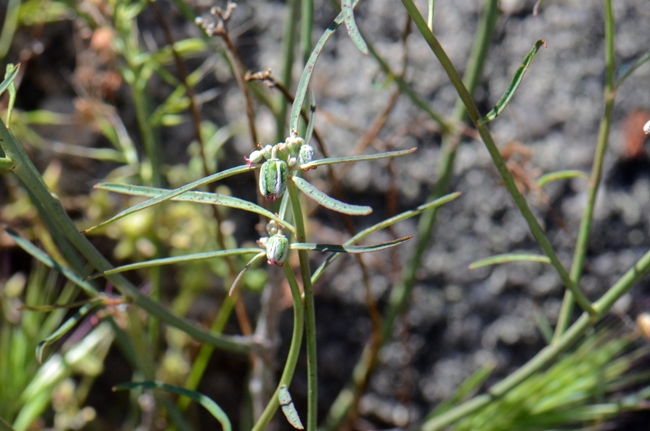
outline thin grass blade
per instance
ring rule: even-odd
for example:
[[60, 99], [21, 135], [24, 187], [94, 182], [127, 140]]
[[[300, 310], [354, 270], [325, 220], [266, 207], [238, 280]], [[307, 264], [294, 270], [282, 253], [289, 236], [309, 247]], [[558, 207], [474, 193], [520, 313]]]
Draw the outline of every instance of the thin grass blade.
[[409, 236], [392, 241], [369, 246], [340, 245], [336, 244], [326, 244], [304, 243], [294, 243], [290, 245], [291, 249], [326, 252], [345, 253], [356, 254], [377, 251], [393, 247], [410, 240], [413, 236]]
[[477, 261], [469, 265], [468, 269], [474, 269], [486, 266], [512, 262], [524, 262], [522, 261], [532, 262], [551, 263], [550, 259], [544, 255], [522, 254], [504, 254], [498, 255]]
[[266, 253], [265, 252], [261, 252], [252, 258], [244, 267], [240, 272], [234, 281], [232, 285], [228, 295], [231, 297], [237, 286], [240, 280], [243, 276], [245, 272], [249, 269], [252, 264], [260, 258], [266, 255]]
[[[325, 45], [331, 36], [344, 21], [344, 13], [342, 10], [332, 23], [326, 30], [315, 46], [305, 66], [299, 82], [291, 112], [290, 123], [290, 131], [297, 134], [299, 120], [309, 84], [316, 63]], [[358, 2], [358, 0], [353, 1], [353, 8]]]
[[504, 94], [495, 106], [493, 110], [489, 112], [486, 116], [479, 120], [479, 124], [483, 124], [493, 120], [502, 112], [513, 97], [523, 79], [524, 75], [536, 54], [542, 45], [546, 47], [546, 42], [543, 40], [538, 40], [532, 50], [528, 53], [523, 62], [516, 72], [511, 82], [507, 88]]
[[304, 170], [317, 167], [317, 166], [341, 163], [345, 163], [363, 161], [402, 156], [414, 152], [418, 148], [413, 148], [404, 150], [380, 153], [368, 155], [363, 155], [347, 157], [335, 158], [320, 159], [301, 166], [299, 167]]
[[29, 241], [23, 238], [14, 231], [6, 227], [5, 232], [13, 239], [16, 244], [33, 257], [49, 267], [56, 270], [78, 286], [87, 294], [92, 297], [98, 296], [99, 292], [89, 283], [83, 280], [80, 276], [70, 269], [56, 262], [47, 254], [39, 249]]
[[255, 169], [258, 167], [242, 165], [203, 178], [176, 189], [170, 191], [136, 205], [121, 212], [115, 216], [82, 232], [89, 233], [126, 216], [157, 204], [171, 199], [181, 194], [203, 185], [211, 183], [228, 177], [234, 175]]
[[357, 47], [363, 54], [367, 55], [369, 54], [367, 45], [360, 33], [355, 20], [354, 15], [352, 0], [342, 0], [342, 10], [344, 17], [344, 22], [347, 29], [349, 35], [354, 43]]
[[564, 170], [566, 171], [561, 171], [549, 173], [542, 176], [537, 180], [537, 184], [540, 188], [553, 181], [565, 179], [576, 178], [583, 178], [589, 181], [589, 175], [581, 171], [575, 170]]
[[[384, 229], [396, 223], [418, 215], [426, 211], [437, 207], [457, 198], [462, 193], [456, 192], [444, 196], [431, 202], [421, 205], [415, 209], [404, 212], [398, 215], [383, 221], [360, 232], [346, 242], [345, 245], [351, 245], [371, 234], [382, 229]], [[314, 283], [322, 274], [326, 268], [329, 265], [341, 255], [337, 253], [328, 257], [314, 273], [312, 277], [312, 283]]]
[[7, 70], [4, 81], [0, 84], [0, 96], [5, 92], [7, 88], [11, 85], [17, 76], [19, 72], [20, 66], [20, 64], [16, 64], [11, 71]]
[[113, 391], [124, 390], [128, 390], [140, 388], [145, 389], [159, 389], [180, 395], [186, 396], [199, 403], [214, 416], [213, 417], [219, 421], [224, 431], [232, 431], [231, 423], [225, 412], [221, 409], [219, 405], [210, 398], [198, 392], [190, 390], [177, 386], [170, 385], [156, 381], [150, 381], [146, 382], [134, 382], [121, 384], [113, 387]]
[[92, 302], [84, 305], [71, 317], [62, 324], [57, 330], [44, 340], [39, 343], [36, 348], [36, 357], [41, 366], [43, 363], [43, 353], [45, 348], [55, 342], [70, 330], [94, 308], [98, 306], [100, 302]]
[[[233, 197], [215, 193], [199, 192], [195, 192], [189, 191], [170, 199], [174, 201], [182, 201], [225, 206], [243, 210], [259, 214], [277, 222], [295, 234], [295, 227], [271, 212], [262, 207], [248, 201]], [[94, 188], [119, 193], [137, 196], [144, 196], [154, 198], [170, 191], [166, 189], [115, 183], [103, 183], [95, 186]]]
[[620, 68], [620, 77], [615, 87], [615, 89], [619, 88], [627, 79], [633, 73], [641, 66], [649, 60], [650, 60], [650, 51], [647, 52], [631, 64], [629, 65], [625, 65]]
[[333, 198], [322, 192], [301, 177], [293, 177], [292, 179], [297, 186], [305, 195], [319, 203], [321, 205], [331, 210], [350, 215], [366, 215], [372, 213], [372, 208], [368, 206], [360, 206], [344, 203]]
[[86, 278], [86, 280], [92, 280], [104, 276], [136, 269], [179, 263], [223, 257], [256, 253], [260, 253], [260, 248], [241, 248], [239, 249], [235, 249], [206, 252], [164, 258], [130, 264], [118, 267], [99, 273], [94, 274]]

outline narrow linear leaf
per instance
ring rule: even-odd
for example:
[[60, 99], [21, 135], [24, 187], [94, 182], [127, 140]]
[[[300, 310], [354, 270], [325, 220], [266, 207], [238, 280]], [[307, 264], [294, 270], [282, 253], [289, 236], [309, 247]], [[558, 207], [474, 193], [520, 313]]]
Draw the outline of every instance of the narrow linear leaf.
[[427, 420], [442, 414], [461, 402], [467, 399], [469, 395], [476, 392], [492, 373], [497, 365], [493, 362], [488, 362], [476, 371], [460, 384], [452, 396], [438, 405], [424, 420]]
[[533, 16], [537, 16], [539, 11], [545, 0], [537, 0], [534, 6], [533, 11]]
[[241, 248], [239, 249], [235, 249], [206, 252], [164, 258], [130, 264], [118, 267], [99, 273], [94, 274], [86, 278], [88, 280], [95, 279], [104, 276], [127, 271], [136, 269], [193, 261], [238, 255], [241, 255], [255, 253], [260, 253], [260, 248]]
[[305, 136], [305, 143], [310, 144], [314, 129], [315, 125], [315, 117], [316, 109], [315, 98], [313, 90], [310, 90], [310, 113], [309, 122]]
[[546, 47], [546, 42], [543, 40], [538, 40], [532, 50], [526, 56], [522, 64], [515, 73], [514, 77], [501, 98], [497, 103], [492, 111], [489, 112], [486, 116], [479, 120], [479, 124], [483, 124], [493, 120], [502, 112], [513, 97], [516, 91], [523, 79], [523, 77], [534, 57], [542, 45]]
[[280, 386], [278, 394], [278, 400], [284, 414], [288, 421], [294, 428], [302, 430], [304, 427], [297, 412], [286, 384]]
[[[308, 60], [305, 66], [299, 82], [291, 112], [290, 123], [290, 131], [297, 134], [299, 120], [309, 84], [312, 75], [317, 61], [325, 45], [331, 36], [344, 21], [344, 13], [342, 10], [332, 23], [326, 30], [317, 43], [312, 51]], [[354, 0], [353, 7], [358, 3], [358, 0]]]
[[14, 429], [6, 420], [1, 417], [0, 418], [0, 431], [14, 431]]
[[13, 239], [16, 244], [29, 254], [47, 266], [59, 272], [82, 289], [86, 293], [91, 297], [95, 297], [99, 295], [99, 292], [89, 283], [83, 280], [80, 276], [70, 269], [56, 262], [47, 254], [39, 249], [33, 244], [19, 235], [14, 231], [6, 227], [5, 232]]
[[16, 64], [11, 72], [7, 71], [4, 81], [0, 84], [0, 96], [5, 92], [7, 88], [11, 85], [17, 76], [19, 72], [20, 66], [20, 64]]
[[625, 65], [621, 67], [619, 73], [620, 77], [618, 82], [615, 87], [615, 89], [619, 88], [632, 74], [636, 70], [650, 59], [650, 51], [648, 51], [631, 64]]
[[[431, 202], [421, 205], [415, 209], [407, 211], [383, 221], [360, 232], [343, 244], [350, 245], [355, 243], [373, 233], [382, 229], [384, 229], [396, 223], [418, 215], [426, 211], [437, 207], [457, 198], [462, 193], [456, 192], [444, 196]], [[340, 256], [339, 252], [329, 256], [314, 273], [312, 277], [312, 283], [314, 283], [322, 274], [329, 265]]]
[[300, 166], [301, 169], [308, 169], [323, 165], [363, 161], [402, 156], [409, 154], [417, 150], [415, 147], [410, 149], [366, 155], [353, 156], [349, 157], [320, 159]]
[[527, 261], [532, 262], [551, 263], [550, 259], [546, 256], [542, 255], [522, 254], [504, 254], [498, 255], [477, 261], [469, 265], [468, 269], [475, 269], [481, 267], [505, 263], [512, 262]]
[[352, 0], [342, 0], [342, 10], [344, 17], [344, 22], [347, 29], [349, 35], [354, 43], [361, 52], [366, 55], [369, 55], [367, 44], [361, 35], [358, 28], [354, 17], [354, 13], [352, 4]]
[[249, 269], [252, 264], [260, 258], [266, 255], [266, 253], [265, 252], [261, 252], [252, 258], [244, 267], [240, 272], [234, 281], [229, 291], [229, 296], [233, 296], [232, 295], [236, 288], [240, 280], [243, 276], [245, 272]]
[[396, 246], [409, 240], [413, 237], [409, 236], [392, 241], [369, 246], [340, 245], [336, 244], [325, 244], [303, 243], [294, 243], [290, 245], [291, 249], [315, 251], [327, 252], [346, 253], [356, 254], [377, 251]]
[[145, 389], [159, 389], [180, 395], [186, 396], [200, 404], [213, 415], [213, 417], [219, 421], [224, 431], [232, 431], [231, 423], [225, 412], [221, 409], [219, 405], [210, 398], [198, 392], [190, 390], [177, 386], [170, 385], [156, 381], [150, 381], [146, 382], [134, 382], [121, 384], [113, 387], [113, 391], [124, 390], [128, 390], [140, 388]]
[[203, 185], [211, 183], [228, 177], [234, 175], [255, 169], [258, 167], [242, 165], [203, 178], [176, 189], [170, 191], [136, 205], [121, 212], [115, 216], [82, 232], [89, 233], [126, 216], [157, 204], [171, 199], [181, 194]]
[[41, 366], [43, 363], [43, 354], [45, 347], [46, 347], [53, 343], [64, 335], [71, 329], [89, 312], [94, 308], [99, 305], [99, 302], [92, 302], [84, 305], [70, 318], [60, 326], [57, 330], [44, 340], [39, 343], [36, 348], [36, 357]]
[[549, 173], [542, 176], [537, 180], [537, 184], [540, 188], [553, 181], [565, 179], [576, 178], [583, 178], [589, 181], [589, 175], [581, 171], [575, 170], [564, 170], [566, 171], [561, 171]]
[[314, 200], [323, 206], [334, 211], [350, 215], [366, 215], [372, 213], [372, 208], [368, 206], [360, 206], [344, 203], [335, 199], [320, 191], [314, 186], [302, 178], [295, 176], [292, 179], [297, 186], [305, 195]]
[[[206, 204], [220, 205], [243, 210], [259, 214], [264, 216], [277, 222], [295, 234], [295, 227], [266, 209], [251, 202], [241, 199], [216, 193], [198, 192], [189, 191], [170, 199], [176, 201], [182, 201]], [[144, 196], [154, 198], [170, 191], [171, 190], [157, 188], [114, 183], [103, 183], [95, 186], [96, 189], [137, 196]]]

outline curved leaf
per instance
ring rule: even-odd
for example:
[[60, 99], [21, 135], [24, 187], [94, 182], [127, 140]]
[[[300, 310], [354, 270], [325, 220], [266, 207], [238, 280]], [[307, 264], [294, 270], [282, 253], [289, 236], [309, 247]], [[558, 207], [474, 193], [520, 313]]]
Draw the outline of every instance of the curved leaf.
[[363, 161], [402, 156], [414, 152], [418, 148], [413, 148], [404, 150], [380, 153], [368, 155], [364, 155], [336, 158], [329, 158], [316, 160], [304, 165], [299, 166], [301, 169], [305, 170], [322, 165]]
[[206, 184], [226, 178], [230, 176], [249, 171], [258, 168], [255, 166], [250, 166], [242, 165], [206, 177], [165, 193], [129, 208], [121, 212], [115, 216], [97, 225], [85, 230], [82, 232], [88, 233], [131, 214], [144, 209], [173, 198], [181, 194]]
[[104, 276], [131, 270], [155, 266], [159, 266], [177, 263], [223, 257], [256, 253], [260, 253], [260, 248], [241, 248], [239, 249], [232, 249], [198, 253], [157, 259], [121, 266], [99, 273], [94, 274], [86, 278], [85, 280], [89, 280], [98, 278]]
[[92, 302], [84, 305], [70, 318], [60, 326], [57, 330], [44, 340], [39, 343], [36, 348], [36, 357], [41, 366], [43, 362], [42, 360], [45, 347], [53, 343], [64, 335], [78, 323], [87, 313], [100, 304], [99, 302]]
[[551, 263], [550, 259], [544, 255], [520, 254], [504, 254], [498, 255], [477, 261], [469, 265], [468, 269], [475, 269], [481, 267], [505, 263], [511, 262], [515, 262], [526, 261], [532, 262]]
[[214, 418], [218, 420], [222, 426], [223, 431], [232, 431], [232, 427], [229, 419], [225, 412], [221, 409], [219, 405], [210, 398], [198, 392], [190, 390], [177, 386], [170, 385], [156, 381], [149, 381], [147, 382], [134, 382], [121, 384], [113, 387], [113, 391], [134, 389], [138, 388], [147, 389], [159, 389], [180, 395], [186, 396], [199, 403], [212, 414]]
[[[176, 201], [182, 201], [206, 204], [220, 205], [243, 210], [259, 214], [264, 216], [277, 222], [295, 234], [295, 230], [294, 226], [264, 208], [253, 203], [242, 199], [215, 193], [199, 192], [189, 191], [170, 199]], [[94, 188], [119, 193], [137, 196], [144, 196], [152, 198], [159, 196], [171, 190], [150, 187], [113, 183], [103, 183], [95, 186]]]
[[352, 0], [342, 0], [342, 9], [344, 21], [346, 27], [349, 35], [354, 43], [357, 47], [363, 54], [367, 55], [369, 54], [367, 45], [360, 33], [355, 21], [353, 8], [352, 4]]
[[229, 296], [233, 296], [232, 295], [236, 288], [240, 280], [244, 274], [250, 267], [252, 264], [260, 258], [264, 256], [266, 256], [266, 252], [262, 251], [251, 259], [244, 267], [237, 276], [232, 285], [229, 291]]
[[627, 79], [633, 72], [650, 59], [650, 51], [648, 51], [631, 64], [625, 65], [620, 68], [620, 77], [615, 87], [615, 89], [619, 88]]
[[279, 387], [278, 394], [278, 400], [284, 414], [288, 421], [294, 428], [302, 430], [304, 427], [297, 412], [286, 384], [284, 384]]
[[20, 64], [16, 64], [11, 72], [7, 71], [6, 76], [5, 74], [6, 77], [0, 85], [0, 96], [5, 92], [8, 87], [12, 84], [16, 77], [19, 72], [20, 66]]
[[322, 192], [301, 177], [294, 176], [292, 179], [297, 186], [305, 195], [319, 203], [321, 205], [331, 210], [350, 215], [366, 215], [372, 213], [372, 208], [368, 206], [360, 206], [344, 203], [333, 198]]
[[582, 178], [589, 180], [589, 175], [581, 171], [575, 170], [567, 170], [565, 171], [561, 171], [549, 173], [542, 176], [537, 180], [537, 184], [540, 188], [549, 183], [553, 181], [564, 179], [575, 178], [577, 177]]
[[294, 243], [290, 245], [290, 249], [327, 252], [344, 253], [356, 254], [377, 251], [396, 246], [409, 240], [413, 237], [409, 236], [392, 241], [369, 246], [340, 245], [336, 244], [325, 244], [303, 243]]
[[[330, 26], [326, 30], [315, 46], [305, 66], [297, 88], [290, 118], [290, 131], [297, 134], [298, 128], [298, 123], [306, 95], [309, 83], [316, 63], [325, 45], [331, 36], [344, 21], [344, 12], [341, 11]], [[358, 3], [358, 0], [354, 0], [353, 7]]]
[[[358, 233], [353, 237], [344, 243], [344, 245], [350, 245], [355, 243], [369, 235], [379, 230], [384, 229], [400, 221], [402, 221], [420, 214], [425, 211], [435, 208], [457, 198], [462, 193], [456, 192], [444, 196], [431, 202], [421, 205], [415, 209], [404, 212], [398, 215], [383, 221], [364, 230]], [[312, 283], [315, 283], [329, 265], [340, 256], [339, 252], [329, 256], [314, 273], [312, 277]]]
[[524, 75], [532, 61], [532, 60], [542, 45], [546, 46], [546, 42], [543, 40], [538, 40], [532, 50], [526, 56], [522, 64], [515, 73], [514, 77], [501, 98], [497, 103], [492, 111], [489, 112], [486, 116], [479, 120], [479, 124], [483, 124], [493, 120], [502, 112], [513, 97], [518, 87], [522, 81]]

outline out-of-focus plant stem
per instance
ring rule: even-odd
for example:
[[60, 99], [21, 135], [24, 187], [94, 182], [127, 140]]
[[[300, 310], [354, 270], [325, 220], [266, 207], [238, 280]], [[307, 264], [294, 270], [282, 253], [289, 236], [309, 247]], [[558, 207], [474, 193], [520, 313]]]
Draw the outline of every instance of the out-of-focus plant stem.
[[[395, 321], [407, 302], [415, 282], [415, 274], [420, 265], [423, 253], [430, 244], [437, 213], [435, 209], [425, 212], [421, 217], [418, 229], [418, 241], [415, 251], [403, 273], [401, 282], [393, 288], [383, 323], [380, 339], [382, 344], [391, 337]], [[324, 430], [331, 431], [339, 429], [355, 402], [360, 397], [362, 388], [374, 366], [379, 345], [373, 348], [372, 340], [365, 347], [361, 357], [354, 369], [351, 380], [341, 392], [332, 405], [324, 426]], [[465, 82], [472, 93], [476, 88], [487, 53], [498, 14], [497, 0], [489, 0], [478, 27], [466, 71]], [[460, 128], [451, 133], [451, 128], [449, 133], [445, 135], [439, 167], [439, 179], [435, 189], [428, 200], [432, 201], [442, 196], [447, 190], [452, 171], [457, 142], [460, 138]], [[466, 113], [463, 102], [456, 102], [454, 113], [454, 120], [460, 123], [464, 120]], [[377, 56], [371, 44], [368, 44], [368, 48], [381, 64], [383, 60]], [[409, 87], [399, 86], [403, 92], [405, 87], [410, 91]], [[403, 82], [399, 76], [395, 75], [396, 83], [398, 78]]]
[[[281, 82], [285, 89], [290, 89], [292, 84], [292, 71], [294, 59], [294, 50], [296, 31], [296, 26], [300, 4], [300, 0], [289, 0], [284, 27], [283, 46], [282, 58], [283, 58], [282, 68], [280, 76]], [[287, 98], [282, 95], [278, 95], [279, 110], [276, 119], [276, 142], [283, 142], [287, 135], [285, 131], [287, 118], [288, 104]]]
[[[603, 162], [607, 147], [616, 93], [615, 84], [614, 39], [614, 18], [611, 0], [605, 0], [605, 50], [606, 80], [604, 92], [605, 107], [600, 125], [599, 134], [589, 184], [587, 202], [583, 212], [577, 240], [570, 274], [573, 282], [579, 286], [588, 245], [595, 203], [601, 179]], [[572, 292], [567, 290], [565, 293], [553, 340], [553, 343], [557, 341], [567, 328], [573, 311], [574, 297]]]

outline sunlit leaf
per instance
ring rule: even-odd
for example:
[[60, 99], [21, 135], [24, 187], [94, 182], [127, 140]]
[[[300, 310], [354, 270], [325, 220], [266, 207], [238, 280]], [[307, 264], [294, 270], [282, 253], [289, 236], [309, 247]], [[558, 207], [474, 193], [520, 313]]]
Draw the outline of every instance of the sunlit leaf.
[[149, 381], [147, 382], [134, 382], [121, 384], [113, 387], [113, 391], [124, 390], [128, 390], [140, 388], [143, 389], [159, 389], [180, 395], [186, 396], [199, 403], [212, 414], [214, 418], [218, 420], [224, 431], [232, 431], [232, 427], [229, 418], [221, 408], [210, 398], [198, 392], [190, 390], [177, 386], [170, 385], [156, 381]]
[[372, 208], [368, 206], [360, 206], [344, 203], [333, 198], [322, 192], [301, 177], [293, 177], [292, 179], [297, 186], [305, 195], [319, 203], [321, 205], [331, 210], [350, 215], [366, 215], [372, 213]]
[[532, 50], [527, 55], [522, 64], [515, 73], [514, 77], [501, 98], [497, 103], [492, 111], [489, 112], [486, 116], [479, 120], [479, 125], [493, 120], [502, 112], [513, 97], [523, 79], [524, 75], [536, 54], [541, 46], [546, 46], [546, 42], [542, 40], [538, 40]]
[[487, 266], [511, 262], [520, 262], [525, 261], [532, 262], [551, 263], [550, 259], [546, 256], [542, 255], [522, 254], [504, 254], [498, 255], [477, 261], [469, 265], [468, 269], [474, 269], [482, 267]]
[[[295, 233], [295, 229], [292, 225], [271, 212], [262, 207], [248, 201], [233, 197], [215, 193], [199, 192], [195, 192], [189, 191], [170, 199], [174, 201], [182, 201], [198, 203], [219, 205], [243, 210], [259, 214], [277, 222], [286, 228]], [[103, 183], [95, 186], [96, 189], [137, 196], [142, 196], [154, 198], [170, 191], [171, 190], [157, 188], [115, 183]]]
[[344, 22], [347, 29], [349, 35], [357, 47], [363, 54], [367, 55], [369, 54], [367, 45], [360, 33], [355, 20], [352, 2], [352, 0], [342, 0], [342, 11], [344, 15]]
[[162, 202], [172, 199], [181, 194], [201, 186], [207, 184], [226, 178], [230, 176], [249, 171], [258, 168], [255, 166], [250, 166], [242, 165], [206, 177], [165, 193], [129, 208], [121, 212], [115, 216], [97, 225], [85, 230], [86, 233], [91, 232], [133, 213], [145, 209]]
[[18, 64], [14, 66], [12, 71], [7, 71], [6, 77], [2, 83], [0, 85], [0, 97], [8, 87], [12, 84], [19, 72], [20, 66], [20, 64]]
[[392, 241], [369, 246], [340, 245], [336, 244], [325, 244], [303, 243], [292, 243], [290, 246], [291, 249], [315, 251], [356, 254], [377, 251], [396, 246], [409, 240], [413, 237], [409, 236]]
[[406, 155], [416, 151], [417, 148], [410, 148], [412, 149], [405, 150], [386, 152], [374, 154], [353, 156], [348, 157], [320, 159], [301, 166], [299, 167], [304, 170], [317, 167], [317, 166], [341, 163], [345, 163], [363, 161], [394, 157]]
[[266, 252], [260, 252], [260, 253], [253, 257], [244, 267], [239, 273], [235, 280], [234, 281], [229, 291], [229, 296], [233, 296], [232, 295], [236, 288], [240, 280], [243, 276], [245, 272], [249, 269], [252, 264], [259, 259], [264, 256], [266, 256]]
[[94, 274], [86, 278], [86, 280], [90, 280], [104, 276], [127, 271], [149, 267], [159, 266], [178, 263], [201, 260], [256, 253], [260, 253], [260, 248], [240, 248], [238, 249], [232, 249], [198, 253], [157, 259], [120, 266], [103, 272]]
[[589, 175], [581, 171], [575, 170], [567, 170], [565, 171], [561, 171], [549, 173], [542, 176], [537, 180], [537, 184], [540, 188], [553, 181], [564, 179], [577, 178], [583, 178], [589, 181]]

